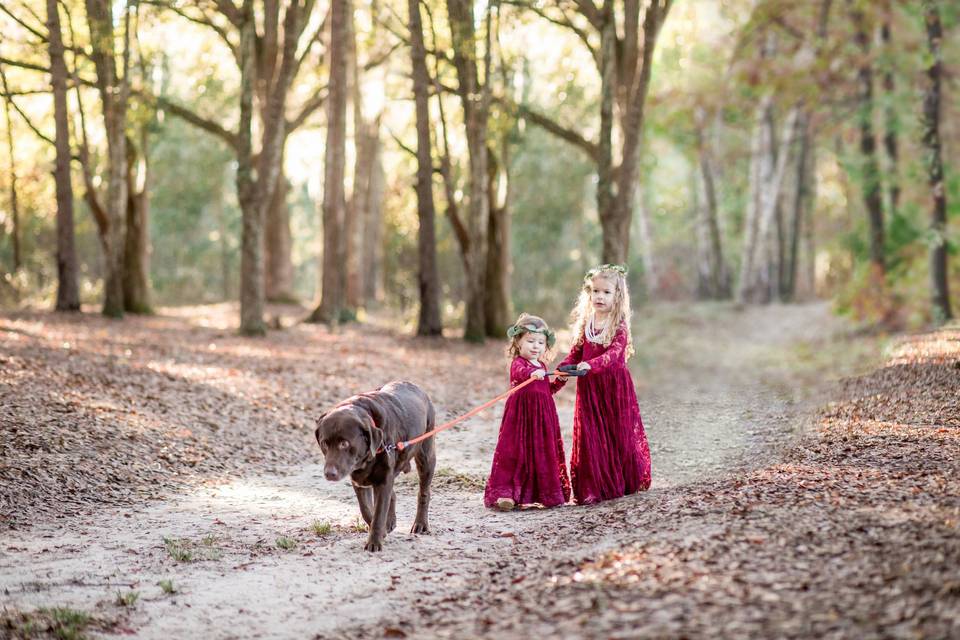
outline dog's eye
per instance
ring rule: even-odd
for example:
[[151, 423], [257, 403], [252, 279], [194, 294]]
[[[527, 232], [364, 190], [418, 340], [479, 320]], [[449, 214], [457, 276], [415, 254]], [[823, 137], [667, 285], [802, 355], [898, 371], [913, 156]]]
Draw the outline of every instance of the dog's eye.
[[345, 440], [340, 442], [338, 446], [342, 450], [348, 449], [350, 445], [348, 441]]

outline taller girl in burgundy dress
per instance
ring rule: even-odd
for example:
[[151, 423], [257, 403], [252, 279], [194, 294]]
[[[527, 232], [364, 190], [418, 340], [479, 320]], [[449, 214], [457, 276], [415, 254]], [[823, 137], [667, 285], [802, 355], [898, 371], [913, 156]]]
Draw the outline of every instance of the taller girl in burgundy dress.
[[[651, 459], [634, 386], [626, 361], [633, 352], [630, 324], [631, 315], [625, 268], [618, 265], [603, 265], [588, 272], [578, 303], [572, 315], [574, 343], [568, 355], [560, 365], [577, 365], [577, 369], [586, 369], [590, 372], [577, 380], [570, 479], [577, 504], [588, 504], [619, 497], [648, 489], [651, 482]], [[565, 382], [561, 377], [553, 385], [560, 388]]]
[[540, 317], [523, 314], [507, 332], [511, 342], [508, 350], [513, 359], [510, 370], [510, 387], [515, 387], [533, 378], [532, 382], [510, 396], [506, 403], [490, 474], [484, 494], [484, 505], [510, 511], [515, 506], [538, 504], [548, 507], [562, 505], [570, 499], [570, 488], [557, 412], [552, 395], [562, 385], [552, 384], [546, 379], [547, 371], [542, 361], [554, 341], [554, 334]]

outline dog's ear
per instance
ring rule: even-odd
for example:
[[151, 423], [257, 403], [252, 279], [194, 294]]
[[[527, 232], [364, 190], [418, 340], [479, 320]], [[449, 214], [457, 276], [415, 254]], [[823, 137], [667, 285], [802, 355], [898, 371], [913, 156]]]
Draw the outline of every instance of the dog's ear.
[[320, 439], [320, 432], [321, 428], [320, 426], [322, 421], [326, 416], [330, 412], [325, 412], [316, 418], [315, 422], [317, 426], [315, 430], [315, 438], [317, 441], [318, 445], [321, 444]]
[[383, 430], [378, 427], [375, 419], [372, 413], [368, 413], [362, 420], [363, 428], [366, 433], [369, 444], [368, 458], [374, 458], [378, 450], [384, 445], [385, 437]]

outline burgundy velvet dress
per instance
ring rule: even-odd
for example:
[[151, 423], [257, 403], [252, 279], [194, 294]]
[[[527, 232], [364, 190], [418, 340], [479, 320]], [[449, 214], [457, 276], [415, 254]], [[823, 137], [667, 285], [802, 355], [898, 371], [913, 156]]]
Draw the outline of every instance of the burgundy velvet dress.
[[625, 360], [627, 337], [625, 324], [621, 324], [608, 348], [582, 338], [573, 348], [560, 366], [588, 362], [592, 368], [586, 375], [577, 379], [570, 476], [575, 500], [578, 504], [590, 504], [646, 490], [651, 484], [651, 459], [633, 382]]
[[[507, 398], [491, 469], [484, 495], [484, 505], [492, 508], [500, 498], [511, 498], [517, 505], [539, 503], [548, 507], [565, 504], [570, 499], [570, 487], [557, 411], [552, 395], [559, 387], [552, 389], [548, 379], [534, 381]], [[510, 370], [511, 388], [525, 382], [538, 367], [520, 356], [513, 360]]]

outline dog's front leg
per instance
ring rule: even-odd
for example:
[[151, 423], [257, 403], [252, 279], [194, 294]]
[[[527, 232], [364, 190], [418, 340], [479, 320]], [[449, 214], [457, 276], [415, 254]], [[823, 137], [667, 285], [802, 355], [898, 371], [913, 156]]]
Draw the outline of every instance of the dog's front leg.
[[374, 500], [373, 519], [369, 528], [369, 536], [364, 550], [375, 552], [382, 550], [391, 499], [393, 492], [394, 479], [391, 473], [387, 473], [387, 476], [382, 485], [375, 486], [373, 490]]
[[354, 485], [354, 489], [357, 497], [361, 515], [365, 523], [369, 526], [371, 523], [373, 516], [373, 507], [372, 503], [373, 495], [373, 491], [369, 486], [365, 487]]

